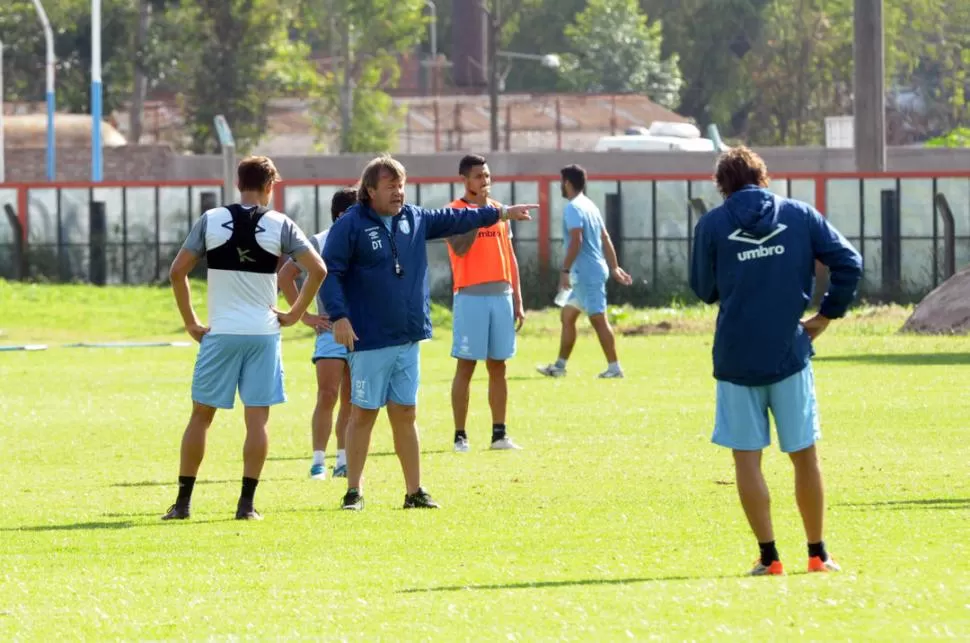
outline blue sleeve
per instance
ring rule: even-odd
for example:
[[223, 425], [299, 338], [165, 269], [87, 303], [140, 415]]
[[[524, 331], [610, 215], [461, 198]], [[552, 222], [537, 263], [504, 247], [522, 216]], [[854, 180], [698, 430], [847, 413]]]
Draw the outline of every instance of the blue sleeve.
[[422, 209], [420, 211], [425, 223], [426, 238], [430, 240], [466, 233], [477, 228], [486, 227], [493, 225], [498, 222], [501, 216], [501, 211], [497, 208], [489, 207], [467, 209], [445, 208], [432, 210]]
[[716, 257], [715, 246], [705, 223], [705, 218], [701, 217], [695, 227], [690, 274], [690, 285], [695, 294], [705, 303], [712, 304], [719, 300], [719, 294], [717, 288], [715, 268], [716, 264]]
[[576, 206], [571, 203], [568, 203], [564, 210], [564, 223], [567, 230], [571, 230], [583, 227], [583, 223], [582, 215]]
[[809, 213], [812, 246], [815, 258], [830, 269], [829, 287], [820, 304], [819, 313], [830, 319], [838, 319], [844, 315], [857, 294], [858, 285], [863, 275], [863, 266], [861, 254], [819, 213], [813, 209]]
[[350, 220], [342, 216], [332, 227], [326, 238], [322, 254], [328, 271], [321, 290], [325, 308], [332, 322], [349, 317], [349, 312], [345, 296], [344, 286], [353, 256], [353, 245], [351, 231], [352, 226]]

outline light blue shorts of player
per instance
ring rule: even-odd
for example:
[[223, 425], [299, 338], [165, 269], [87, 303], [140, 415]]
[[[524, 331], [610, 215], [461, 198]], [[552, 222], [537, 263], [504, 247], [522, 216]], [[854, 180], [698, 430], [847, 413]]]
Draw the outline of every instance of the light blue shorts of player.
[[770, 445], [769, 409], [774, 420], [781, 450], [786, 453], [793, 453], [811, 447], [821, 438], [819, 419], [812, 368], [810, 364], [800, 372], [772, 385], [755, 387], [742, 386], [722, 381], [717, 381], [717, 395], [715, 427], [712, 440], [715, 444], [736, 450], [747, 451], [762, 450]]
[[208, 406], [224, 409], [233, 409], [237, 388], [243, 405], [249, 407], [263, 407], [277, 405], [286, 401], [283, 384], [283, 371], [280, 334], [256, 335], [206, 334], [202, 339], [194, 370], [192, 385], [192, 401]]
[[591, 316], [605, 313], [607, 306], [606, 285], [606, 281], [599, 281], [591, 282], [574, 280], [571, 285], [572, 291], [566, 305], [576, 308]]
[[460, 292], [455, 294], [453, 306], [453, 335], [452, 358], [474, 361], [491, 360], [504, 361], [513, 357], [516, 351], [516, 335], [513, 299], [511, 293], [490, 295], [464, 294]]
[[352, 386], [351, 403], [363, 409], [374, 410], [384, 407], [389, 401], [402, 406], [415, 406], [417, 402], [417, 394], [420, 376], [419, 355], [419, 343], [411, 343], [402, 345], [365, 351], [353, 351], [348, 354]]
[[312, 358], [314, 364], [320, 360], [325, 359], [336, 359], [347, 360], [348, 354], [347, 348], [336, 342], [334, 338], [333, 333], [328, 331], [320, 334], [316, 336], [314, 352]]

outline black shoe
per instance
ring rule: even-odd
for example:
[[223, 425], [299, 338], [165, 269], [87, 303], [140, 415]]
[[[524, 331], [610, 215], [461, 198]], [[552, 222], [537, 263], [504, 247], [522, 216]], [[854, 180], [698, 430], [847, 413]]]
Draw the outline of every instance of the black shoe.
[[181, 503], [177, 502], [168, 509], [166, 514], [161, 517], [162, 520], [184, 520], [190, 518], [190, 503]]
[[364, 499], [357, 489], [350, 489], [345, 495], [342, 502], [341, 509], [351, 511], [360, 511], [364, 509]]
[[251, 502], [240, 502], [237, 506], [237, 510], [235, 516], [236, 520], [263, 520], [263, 517], [255, 509]]
[[419, 487], [417, 491], [413, 494], [407, 495], [406, 494], [403, 509], [417, 508], [423, 508], [436, 509], [440, 507], [424, 489]]

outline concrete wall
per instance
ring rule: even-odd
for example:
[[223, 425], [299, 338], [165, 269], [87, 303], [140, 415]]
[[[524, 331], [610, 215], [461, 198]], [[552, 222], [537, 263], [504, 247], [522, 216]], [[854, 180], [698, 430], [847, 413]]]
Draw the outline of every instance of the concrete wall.
[[[488, 155], [493, 173], [498, 177], [521, 175], [556, 175], [562, 166], [572, 163], [583, 165], [592, 174], [664, 174], [711, 173], [714, 161], [711, 155], [703, 153], [638, 153], [552, 152], [548, 153], [497, 153]], [[221, 159], [217, 156], [195, 156], [175, 154], [166, 146], [140, 146], [104, 149], [105, 180], [181, 180], [221, 178]], [[826, 148], [765, 148], [759, 150], [772, 173], [795, 172], [852, 172], [855, 166], [853, 150]], [[350, 179], [356, 177], [372, 155], [351, 156], [279, 156], [274, 159], [285, 179]], [[949, 171], [970, 169], [970, 149], [891, 148], [888, 153], [888, 171]], [[429, 155], [398, 155], [411, 177], [448, 178], [456, 175], [460, 153], [444, 153]], [[9, 182], [43, 181], [45, 177], [45, 151], [41, 149], [18, 149], [7, 151], [7, 174]], [[90, 151], [86, 148], [58, 149], [57, 178], [63, 181], [85, 181], [90, 179]]]
[[[646, 173], [665, 174], [712, 173], [714, 161], [711, 155], [700, 153], [634, 153], [556, 152], [552, 153], [496, 153], [487, 155], [494, 175], [501, 177], [520, 175], [557, 175], [561, 167], [571, 163], [581, 164], [592, 174], [633, 174]], [[764, 158], [771, 172], [853, 172], [855, 165], [853, 150], [824, 148], [766, 148], [757, 150]], [[330, 178], [352, 178], [357, 176], [372, 155], [355, 156], [278, 157], [274, 159], [285, 179]], [[949, 171], [970, 169], [970, 149], [954, 149], [891, 148], [888, 153], [888, 170], [893, 171]], [[429, 155], [398, 155], [412, 177], [442, 178], [456, 175], [460, 153]], [[194, 157], [183, 156], [172, 159], [170, 179], [183, 179], [196, 177], [219, 178], [220, 160], [216, 157]]]

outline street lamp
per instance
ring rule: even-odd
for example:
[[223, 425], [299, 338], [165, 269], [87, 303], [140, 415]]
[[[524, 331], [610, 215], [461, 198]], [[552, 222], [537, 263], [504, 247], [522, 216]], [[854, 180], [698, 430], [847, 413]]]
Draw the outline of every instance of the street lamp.
[[91, 160], [92, 164], [92, 181], [97, 182], [102, 181], [103, 171], [102, 141], [101, 131], [102, 111], [101, 36], [101, 0], [92, 0], [91, 4], [92, 20], [91, 26], [92, 32], [91, 88], [92, 140]]
[[[496, 152], [499, 147], [499, 94], [505, 90], [505, 80], [511, 68], [510, 64], [502, 74], [498, 72], [498, 58], [504, 58], [512, 60], [526, 60], [539, 62], [543, 67], [557, 71], [561, 66], [561, 58], [556, 54], [533, 54], [507, 51], [490, 48], [494, 55], [490, 56], [489, 75], [490, 115], [491, 150]], [[493, 33], [490, 39], [497, 38], [497, 33]]]
[[40, 0], [32, 0], [43, 28], [46, 42], [46, 93], [47, 115], [47, 138], [46, 165], [47, 181], [55, 181], [55, 158], [56, 154], [54, 117], [55, 111], [55, 90], [54, 85], [55, 63], [53, 33], [48, 17]]

